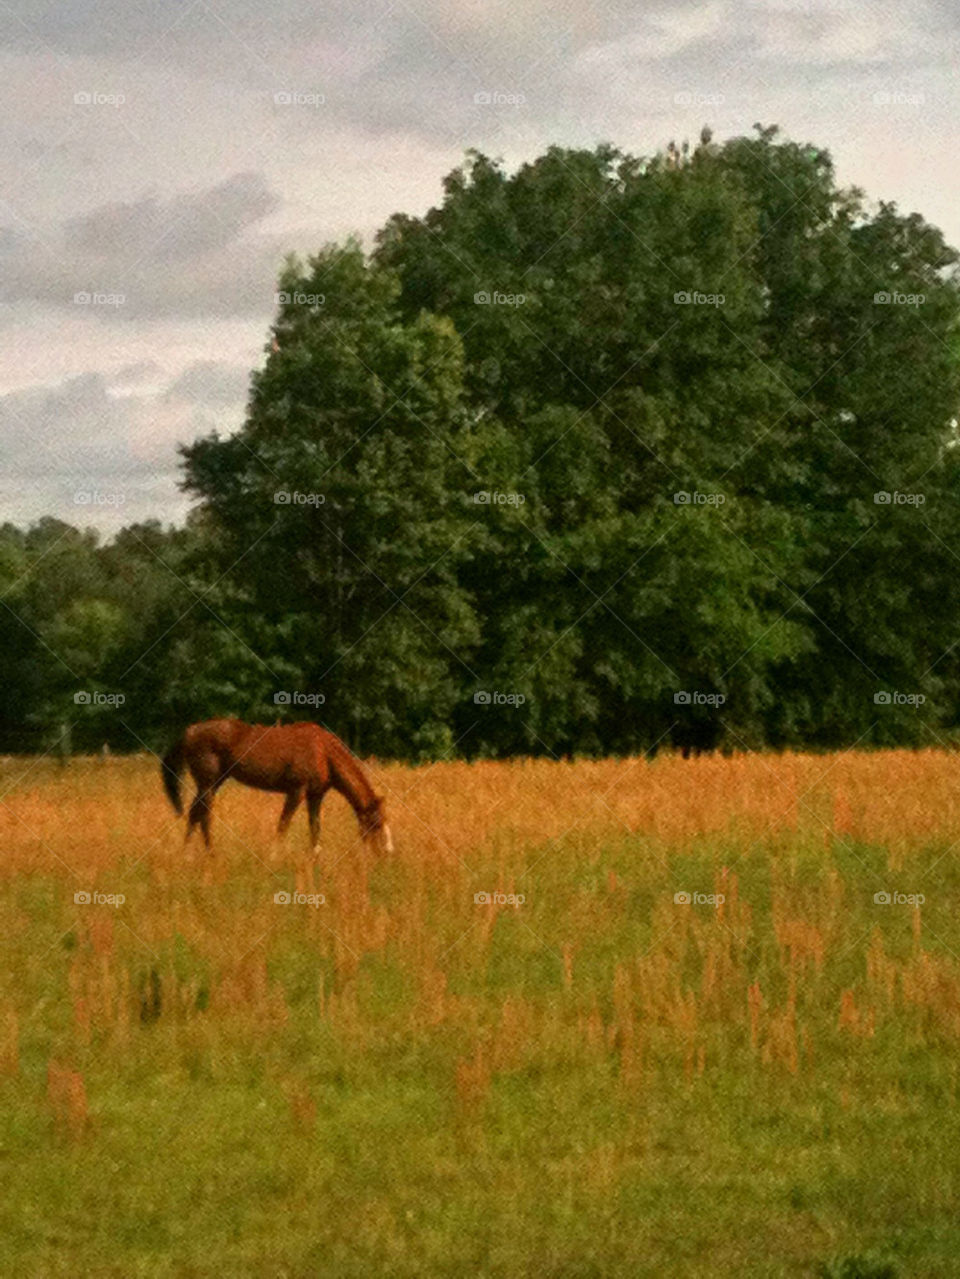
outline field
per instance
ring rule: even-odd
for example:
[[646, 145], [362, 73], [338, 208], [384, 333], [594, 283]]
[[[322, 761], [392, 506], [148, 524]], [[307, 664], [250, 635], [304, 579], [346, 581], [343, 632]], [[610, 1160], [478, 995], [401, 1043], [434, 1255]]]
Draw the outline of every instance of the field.
[[816, 1276], [946, 1276], [960, 1273], [960, 1125], [956, 1108], [960, 1035], [960, 761], [945, 751], [576, 762], [448, 763], [418, 768], [372, 765], [375, 784], [388, 795], [397, 851], [380, 859], [358, 842], [355, 819], [338, 795], [327, 798], [320, 863], [310, 858], [302, 811], [282, 844], [273, 835], [281, 801], [228, 785], [217, 799], [214, 853], [184, 843], [150, 757], [79, 760], [60, 771], [52, 762], [5, 758], [0, 766], [0, 922], [6, 961], [0, 975], [0, 1272], [22, 1276]]

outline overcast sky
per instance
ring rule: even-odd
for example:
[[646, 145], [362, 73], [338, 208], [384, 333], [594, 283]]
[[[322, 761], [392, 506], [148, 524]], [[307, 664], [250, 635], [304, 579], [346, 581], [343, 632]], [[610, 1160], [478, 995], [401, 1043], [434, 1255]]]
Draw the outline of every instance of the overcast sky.
[[395, 210], [420, 214], [439, 199], [441, 179], [472, 146], [515, 165], [554, 143], [591, 146], [604, 139], [641, 154], [697, 134], [708, 121], [718, 141], [762, 121], [832, 150], [841, 180], [920, 212], [960, 244], [958, 84], [960, 9], [948, 1], [864, 4], [859, 0], [708, 0], [706, 4], [544, 3], [535, 0], [175, 0], [0, 0], [0, 329], [0, 519], [25, 523], [45, 513], [108, 531], [150, 515], [179, 522], [188, 508], [177, 488], [177, 442], [241, 425], [248, 373], [262, 361], [277, 269], [286, 250], [311, 251], [354, 230], [367, 238]]

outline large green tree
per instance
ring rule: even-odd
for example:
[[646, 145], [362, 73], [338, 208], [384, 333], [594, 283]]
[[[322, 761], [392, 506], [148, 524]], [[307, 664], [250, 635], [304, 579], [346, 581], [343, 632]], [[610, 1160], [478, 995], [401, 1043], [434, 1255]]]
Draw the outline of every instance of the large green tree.
[[233, 437], [202, 439], [185, 450], [188, 486], [205, 500], [217, 526], [227, 583], [214, 591], [222, 622], [239, 644], [216, 637], [217, 661], [244, 664], [271, 711], [278, 692], [324, 698], [323, 719], [357, 744], [384, 751], [427, 753], [449, 748], [452, 717], [480, 630], [459, 570], [474, 552], [471, 525], [462, 495], [473, 443], [462, 388], [463, 348], [452, 321], [425, 313], [404, 317], [398, 306], [400, 284], [392, 272], [369, 264], [357, 244], [327, 250], [303, 264], [291, 259], [280, 280], [279, 310], [265, 367], [254, 379], [247, 422]]
[[[185, 447], [185, 485], [200, 501], [185, 529], [132, 525], [109, 544], [54, 520], [0, 532], [0, 737], [7, 747], [42, 745], [72, 715], [79, 743], [160, 744], [186, 721], [214, 714], [319, 717], [360, 749], [398, 755], [631, 752], [671, 742], [687, 747], [935, 741], [957, 725], [960, 676], [958, 394], [958, 258], [934, 226], [838, 185], [829, 154], [758, 126], [752, 135], [648, 156], [555, 147], [515, 172], [476, 152], [446, 179], [441, 203], [421, 217], [393, 216], [368, 255], [353, 241], [286, 264], [278, 284], [276, 319], [238, 431]], [[77, 684], [124, 693], [123, 715], [72, 706]]]
[[[957, 616], [949, 595], [956, 559], [952, 459], [948, 451], [958, 399], [956, 256], [936, 229], [885, 204], [870, 210], [859, 191], [838, 189], [827, 153], [780, 140], [773, 128], [719, 147], [705, 142], [688, 156], [628, 157], [606, 146], [589, 153], [554, 149], [513, 175], [478, 154], [447, 180], [444, 202], [421, 219], [398, 215], [381, 233], [378, 259], [401, 274], [406, 308], [450, 314], [464, 338], [470, 386], [479, 405], [501, 417], [518, 452], [534, 443], [514, 482], [526, 488], [549, 496], [569, 511], [543, 563], [565, 562], [571, 580], [535, 604], [532, 577], [547, 585], [522, 545], [509, 583], [500, 572], [474, 587], [482, 615], [503, 619], [495, 600], [512, 590], [530, 604], [525, 614], [572, 663], [561, 677], [577, 697], [560, 716], [575, 740], [593, 745], [593, 716], [605, 746], [636, 745], [662, 724], [663, 693], [655, 674], [667, 667], [696, 688], [716, 689], [729, 700], [708, 722], [682, 711], [677, 731], [699, 740], [776, 741], [904, 740], [952, 714], [945, 653], [957, 640]], [[570, 469], [590, 474], [597, 456], [609, 459], [588, 508], [569, 514], [577, 479], [555, 474], [566, 432], [588, 438]], [[671, 488], [720, 494], [723, 506], [671, 513]], [[873, 696], [883, 690], [927, 696], [926, 709], [879, 707]], [[583, 585], [601, 599], [581, 622], [566, 609]], [[550, 440], [536, 440], [543, 422], [574, 410], [575, 417]], [[513, 306], [476, 303], [475, 294], [494, 290], [526, 300]], [[503, 654], [518, 631], [504, 621]], [[697, 292], [715, 304], [675, 300]], [[634, 570], [629, 567], [632, 546], [645, 555]]]

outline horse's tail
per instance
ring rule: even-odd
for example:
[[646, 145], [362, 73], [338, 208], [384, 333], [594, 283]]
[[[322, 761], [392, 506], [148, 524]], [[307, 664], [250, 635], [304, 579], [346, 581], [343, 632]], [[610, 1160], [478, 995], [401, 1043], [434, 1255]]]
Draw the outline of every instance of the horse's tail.
[[166, 794], [178, 815], [183, 815], [183, 806], [180, 790], [180, 776], [183, 770], [185, 762], [185, 739], [182, 735], [175, 745], [171, 748], [163, 759], [161, 765], [161, 773]]

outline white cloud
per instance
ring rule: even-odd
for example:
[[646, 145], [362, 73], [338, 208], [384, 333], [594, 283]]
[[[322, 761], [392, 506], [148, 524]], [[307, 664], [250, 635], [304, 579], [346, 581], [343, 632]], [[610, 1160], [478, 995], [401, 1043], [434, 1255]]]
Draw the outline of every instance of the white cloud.
[[797, 3], [775, 7], [759, 17], [758, 56], [771, 61], [829, 67], [845, 63], [872, 64], [900, 61], [936, 53], [938, 36], [914, 13], [885, 13], [877, 7], [859, 8]]
[[[219, 0], [215, 9], [172, 0], [122, 6], [115, 0], [35, 0], [0, 34], [5, 110], [0, 126], [0, 396], [7, 395], [0, 459], [11, 482], [0, 494], [0, 520], [57, 495], [80, 461], [98, 473], [134, 476], [155, 509], [169, 514], [185, 506], [175, 487], [176, 444], [215, 424], [229, 430], [242, 420], [244, 371], [259, 363], [272, 311], [275, 274], [286, 249], [309, 251], [354, 229], [368, 235], [395, 210], [420, 213], [441, 197], [440, 179], [474, 146], [515, 166], [555, 143], [591, 146], [604, 139], [643, 155], [710, 122], [718, 141], [761, 120], [833, 151], [841, 178], [928, 214], [960, 241], [960, 185], [952, 159], [960, 146], [956, 78], [958, 14], [946, 1], [758, 0], [754, 3], [612, 0], [591, 7], [578, 0], [417, 0], [416, 5], [357, 0], [349, 6], [304, 5], [301, 0]], [[925, 94], [925, 107], [877, 109], [876, 92]], [[283, 89], [324, 95], [317, 107], [278, 106], [272, 96]], [[473, 102], [479, 90], [524, 94], [523, 105], [494, 108]], [[74, 305], [75, 292], [124, 292], [122, 306]], [[77, 91], [124, 95], [122, 105], [76, 104]], [[43, 462], [41, 444], [55, 445], [67, 463]], [[58, 413], [67, 425], [61, 438], [50, 431]]]
[[578, 69], [589, 71], [611, 68], [628, 68], [638, 62], [670, 58], [721, 33], [727, 22], [727, 5], [716, 0], [689, 11], [667, 11], [640, 16], [638, 26], [615, 39], [590, 45], [577, 58]]

